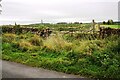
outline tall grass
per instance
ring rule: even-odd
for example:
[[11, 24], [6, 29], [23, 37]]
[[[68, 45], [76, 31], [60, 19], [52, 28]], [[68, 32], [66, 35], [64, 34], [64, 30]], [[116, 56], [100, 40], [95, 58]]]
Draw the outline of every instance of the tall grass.
[[[14, 61], [29, 65], [33, 66], [46, 68], [54, 70], [61, 71], [67, 73], [79, 74], [85, 76], [93, 77], [98, 78], [120, 78], [120, 67], [119, 69], [120, 63], [120, 37], [119, 37], [115, 35], [110, 36], [107, 38], [100, 40], [102, 39], [93, 39], [89, 40], [73, 38], [72, 40], [68, 40], [72, 38], [68, 38], [66, 39], [67, 36], [59, 34], [57, 34], [53, 36], [49, 36], [48, 38], [44, 39], [36, 35], [32, 34], [29, 33], [20, 35], [10, 34], [6, 33], [8, 34], [3, 34], [3, 37], [2, 37], [4, 41], [2, 44], [3, 48], [3, 59], [8, 60]], [[57, 53], [62, 53], [58, 55]]]
[[23, 51], [31, 50], [33, 47], [33, 45], [29, 42], [24, 40], [20, 40], [22, 41], [18, 42], [19, 48]]
[[3, 37], [2, 41], [5, 42], [9, 42], [9, 43], [13, 41], [17, 38], [17, 35], [15, 34], [10, 33], [7, 33], [3, 34], [2, 38]]
[[54, 35], [56, 36], [52, 36], [43, 41], [43, 46], [51, 50], [59, 51], [63, 50], [67, 50], [67, 51], [72, 49], [72, 43], [68, 42], [67, 41], [63, 39], [61, 35]]
[[43, 39], [37, 35], [33, 35], [35, 36], [31, 37], [29, 41], [32, 42], [30, 43], [36, 46], [42, 46], [43, 44]]

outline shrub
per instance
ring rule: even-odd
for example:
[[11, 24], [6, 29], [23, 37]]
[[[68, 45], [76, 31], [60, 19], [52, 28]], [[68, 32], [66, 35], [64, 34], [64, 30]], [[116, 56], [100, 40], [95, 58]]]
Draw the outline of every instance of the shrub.
[[11, 54], [12, 52], [12, 48], [11, 44], [7, 43], [3, 43], [2, 46], [2, 54]]
[[3, 43], [2, 46], [3, 51], [5, 49], [11, 49], [11, 44], [7, 43]]
[[17, 36], [15, 34], [9, 33], [7, 33], [3, 35], [3, 42], [11, 42], [15, 40]]

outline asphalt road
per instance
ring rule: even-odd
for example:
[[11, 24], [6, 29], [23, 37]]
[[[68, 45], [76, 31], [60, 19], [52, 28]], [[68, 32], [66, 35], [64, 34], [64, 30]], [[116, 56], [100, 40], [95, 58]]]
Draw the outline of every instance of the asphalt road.
[[[64, 73], [53, 71], [40, 68], [37, 68], [28, 66], [13, 62], [6, 61], [2, 61], [2, 78], [83, 78], [77, 75], [66, 74]], [[1, 68], [0, 71], [1, 73]], [[1, 63], [1, 59], [0, 61]]]

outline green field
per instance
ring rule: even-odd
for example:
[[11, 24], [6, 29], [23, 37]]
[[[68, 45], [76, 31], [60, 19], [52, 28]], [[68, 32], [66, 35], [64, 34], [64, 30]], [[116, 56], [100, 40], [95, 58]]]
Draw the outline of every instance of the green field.
[[99, 25], [101, 26], [113, 28], [117, 28], [115, 29], [120, 28], [120, 25]]

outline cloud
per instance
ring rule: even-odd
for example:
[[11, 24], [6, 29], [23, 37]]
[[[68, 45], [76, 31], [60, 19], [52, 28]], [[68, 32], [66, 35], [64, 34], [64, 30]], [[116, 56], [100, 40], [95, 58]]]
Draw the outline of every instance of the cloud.
[[35, 22], [36, 21], [40, 21], [42, 18], [45, 22], [46, 21], [50, 22], [63, 21], [61, 20], [70, 22], [73, 21], [89, 21], [94, 18], [95, 19], [99, 21], [110, 19], [117, 20], [118, 16], [118, 5], [117, 1], [119, 0], [90, 0], [92, 1], [86, 0], [5, 0], [3, 1], [2, 2], [2, 15], [0, 15], [0, 21], [19, 21], [31, 21]]

